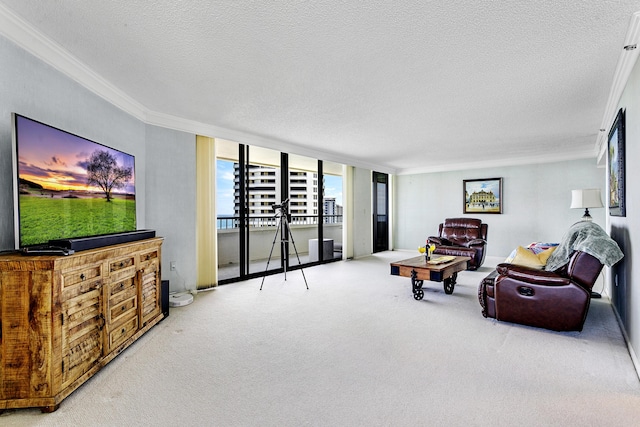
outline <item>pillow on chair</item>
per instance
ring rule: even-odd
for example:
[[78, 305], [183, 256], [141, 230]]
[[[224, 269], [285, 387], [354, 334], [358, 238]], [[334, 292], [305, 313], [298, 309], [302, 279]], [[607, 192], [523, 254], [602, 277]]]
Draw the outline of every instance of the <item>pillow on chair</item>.
[[521, 246], [518, 246], [507, 259], [505, 263], [523, 266], [536, 269], [542, 270], [545, 266], [549, 257], [556, 248], [555, 246], [545, 250], [537, 254], [532, 251]]

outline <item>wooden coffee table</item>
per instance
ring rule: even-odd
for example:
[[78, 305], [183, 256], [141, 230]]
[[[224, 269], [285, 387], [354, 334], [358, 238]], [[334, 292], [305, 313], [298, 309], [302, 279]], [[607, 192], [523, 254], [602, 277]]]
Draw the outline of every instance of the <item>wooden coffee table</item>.
[[391, 275], [396, 275], [411, 278], [413, 295], [415, 300], [421, 300], [425, 294], [422, 288], [424, 280], [439, 282], [443, 282], [444, 290], [446, 294], [452, 294], [455, 286], [458, 272], [466, 270], [468, 261], [472, 258], [459, 256], [432, 256], [431, 260], [427, 262], [425, 256], [421, 255], [413, 258], [391, 263]]

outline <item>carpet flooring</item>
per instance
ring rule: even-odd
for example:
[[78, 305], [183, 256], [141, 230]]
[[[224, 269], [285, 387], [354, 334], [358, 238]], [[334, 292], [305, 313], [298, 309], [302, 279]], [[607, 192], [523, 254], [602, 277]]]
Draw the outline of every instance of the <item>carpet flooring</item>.
[[306, 290], [299, 270], [267, 277], [260, 292], [261, 278], [228, 285], [198, 294], [191, 305], [172, 309], [169, 316], [61, 403], [57, 412], [42, 415], [38, 409], [6, 410], [0, 417], [1, 426], [458, 426], [627, 426], [638, 425], [640, 418], [640, 383], [608, 299], [593, 300], [583, 332], [560, 333], [482, 318], [477, 298], [477, 285], [501, 260], [489, 258], [478, 272], [460, 272], [453, 295], [445, 295], [441, 283], [425, 282], [425, 297], [420, 302], [413, 299], [409, 278], [390, 276], [389, 263], [416, 255], [410, 252], [391, 251], [356, 260], [344, 261], [304, 269], [310, 290]]

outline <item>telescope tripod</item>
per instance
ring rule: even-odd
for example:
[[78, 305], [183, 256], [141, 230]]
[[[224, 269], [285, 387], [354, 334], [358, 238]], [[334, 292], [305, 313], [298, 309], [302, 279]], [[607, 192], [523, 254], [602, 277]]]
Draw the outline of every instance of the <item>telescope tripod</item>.
[[[298, 261], [298, 265], [301, 265], [301, 263], [297, 249], [288, 222], [286, 212], [283, 211], [276, 215], [279, 218], [278, 225], [272, 244], [265, 271], [265, 274], [262, 278], [260, 289], [261, 291], [266, 275], [278, 235], [280, 235], [281, 252], [283, 256], [284, 277], [286, 282], [287, 267], [289, 260], [289, 256], [287, 244], [288, 242], [288, 238], [290, 238], [292, 244]], [[306, 289], [309, 289], [303, 269], [301, 267], [300, 269], [305, 283]]]

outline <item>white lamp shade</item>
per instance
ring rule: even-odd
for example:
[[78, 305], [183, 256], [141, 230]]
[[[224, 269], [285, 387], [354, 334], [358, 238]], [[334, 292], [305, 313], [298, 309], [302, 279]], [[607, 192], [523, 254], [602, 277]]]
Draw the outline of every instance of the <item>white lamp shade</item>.
[[572, 190], [572, 197], [571, 204], [570, 208], [596, 208], [603, 207], [601, 196], [600, 189], [582, 189], [580, 190]]

